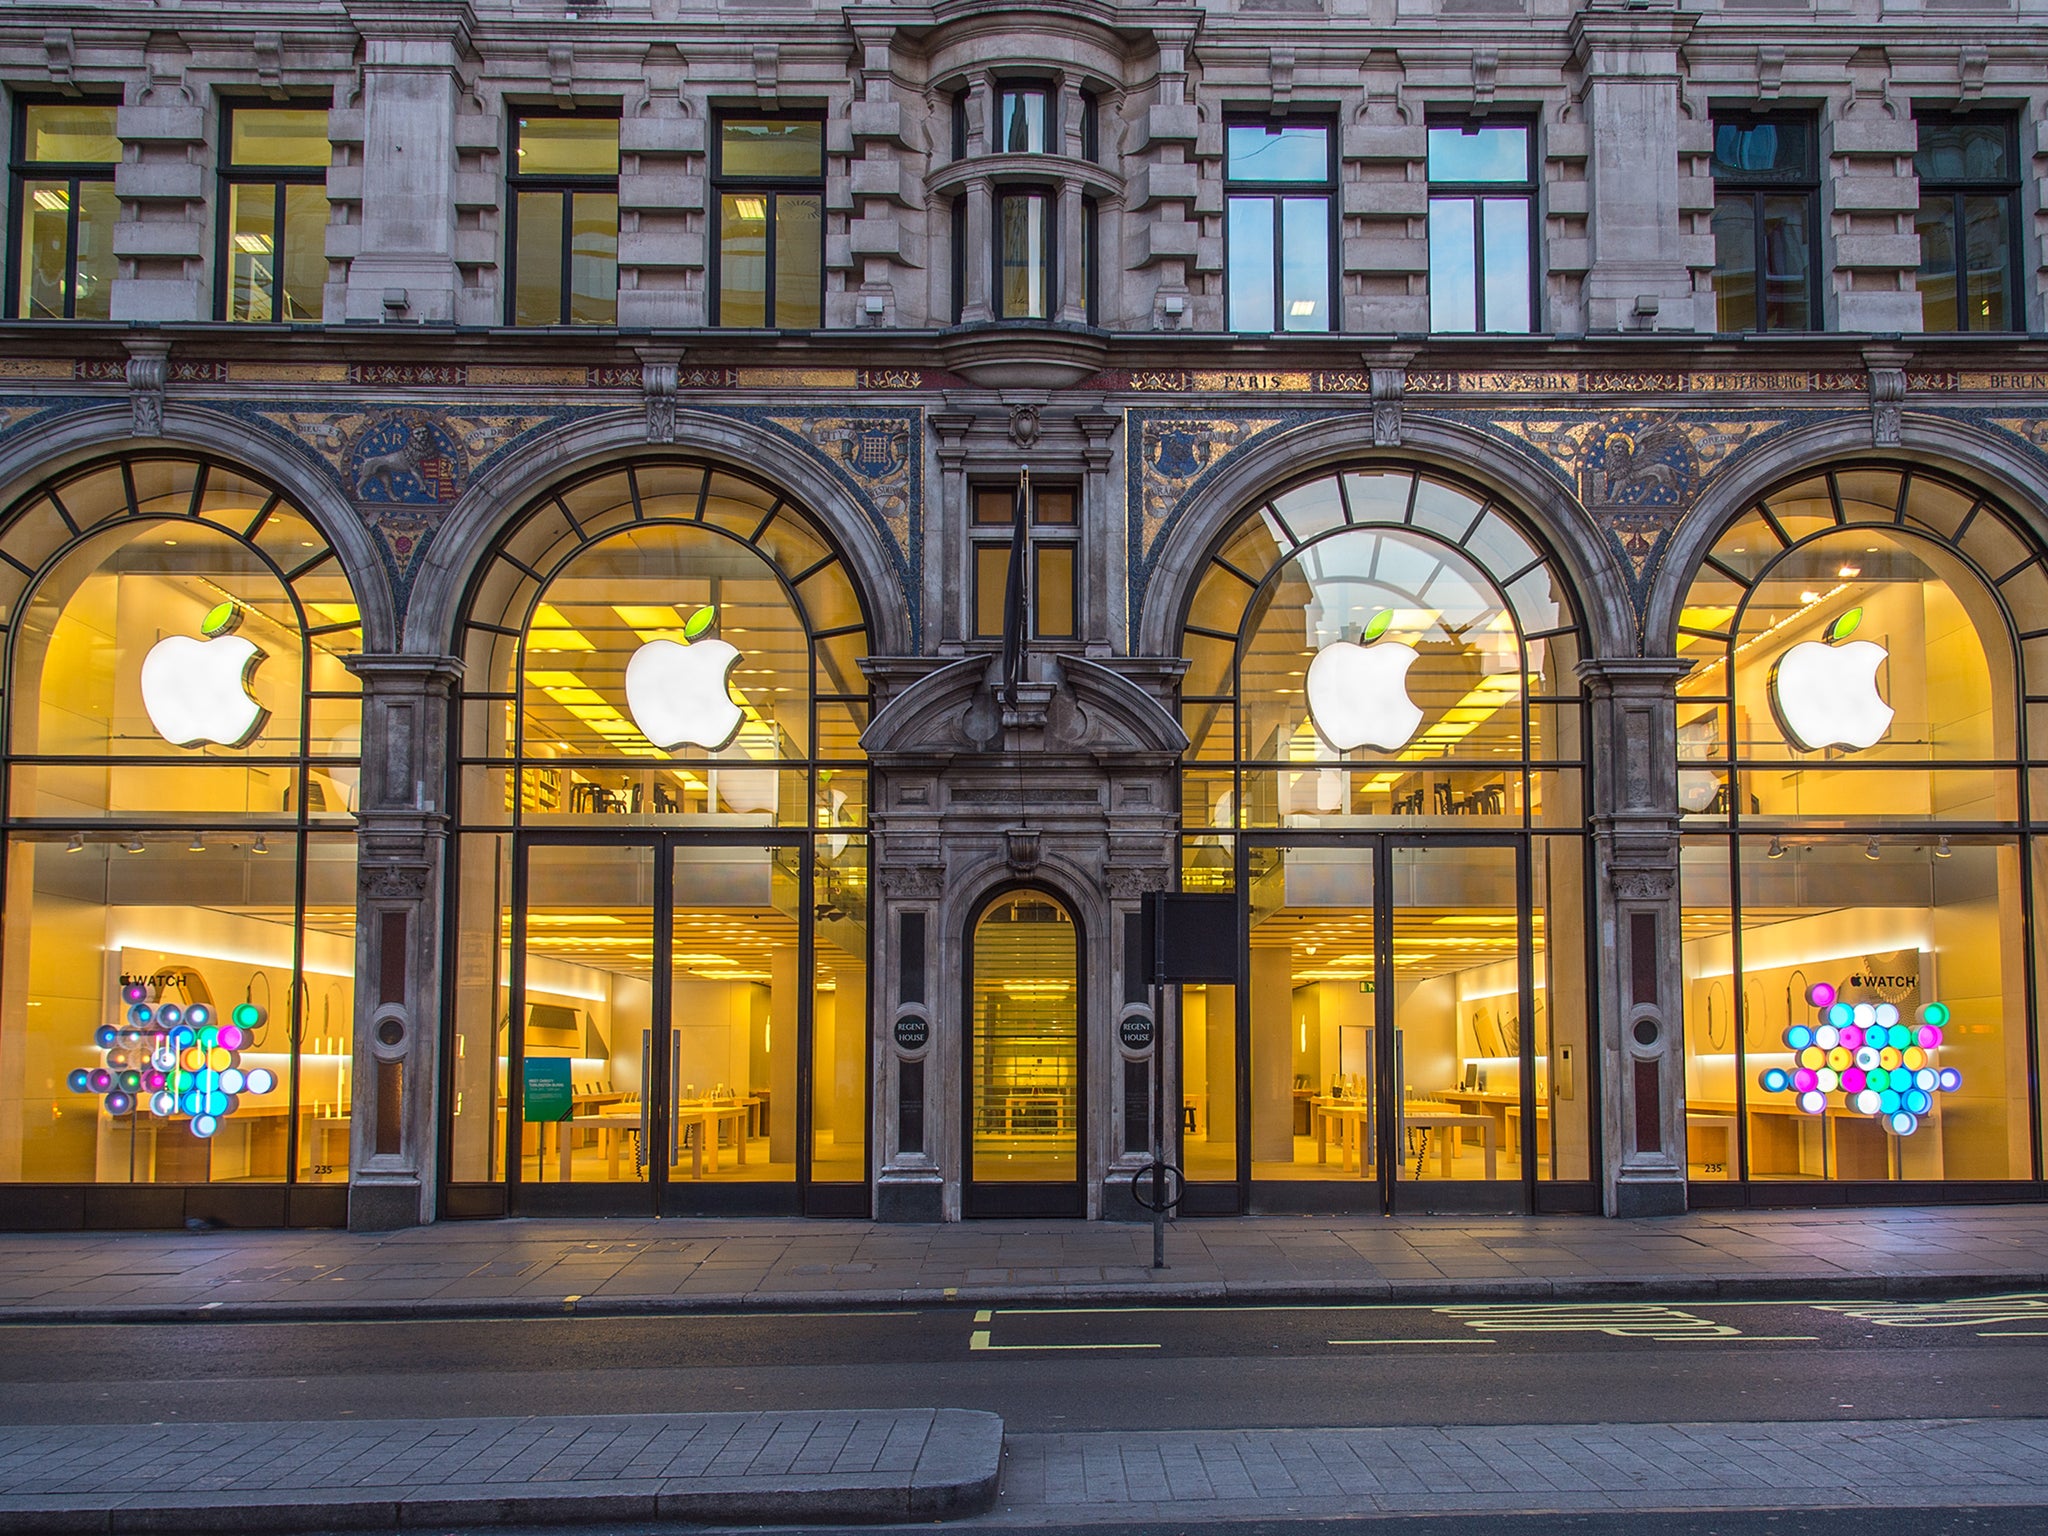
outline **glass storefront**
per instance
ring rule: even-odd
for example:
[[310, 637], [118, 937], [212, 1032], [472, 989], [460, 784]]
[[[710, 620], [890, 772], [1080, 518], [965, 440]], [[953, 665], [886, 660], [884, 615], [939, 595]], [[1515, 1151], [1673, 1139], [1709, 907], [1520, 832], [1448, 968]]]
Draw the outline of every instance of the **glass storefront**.
[[867, 1163], [868, 967], [866, 783], [857, 739], [867, 720], [866, 623], [851, 581], [816, 525], [767, 485], [701, 463], [663, 458], [605, 471], [546, 495], [507, 529], [472, 585], [466, 632], [450, 1166], [456, 1186], [500, 1185], [515, 1210], [863, 1209]]
[[2044, 655], [2011, 616], [2048, 611], [2040, 550], [2004, 508], [1943, 477], [1882, 467], [1845, 467], [1782, 486], [1730, 525], [1711, 550], [1681, 613], [1680, 654], [1697, 662], [1678, 690], [1689, 1175], [1705, 1199], [1722, 1185], [1988, 1183], [2039, 1177], [2029, 1051], [2036, 1000], [2031, 992], [2023, 696], [2044, 690]]
[[1183, 722], [1192, 742], [1183, 779], [1183, 888], [1237, 891], [1248, 937], [1244, 987], [1187, 988], [1180, 1021], [1183, 1156], [1197, 1203], [1237, 1184], [1237, 1203], [1533, 1207], [1539, 1186], [1591, 1179], [1584, 853], [1580, 829], [1578, 635], [1569, 596], [1552, 563], [1512, 511], [1446, 478], [1377, 468], [1321, 475], [1250, 511], [1220, 540], [1186, 614]]
[[[356, 903], [354, 816], [359, 775], [360, 690], [342, 660], [361, 648], [360, 613], [333, 551], [312, 522], [263, 481], [208, 458], [136, 454], [69, 472], [28, 492], [5, 515], [0, 610], [7, 646], [4, 948], [0, 948], [0, 1180], [18, 1184], [167, 1186], [346, 1185], [351, 1131]], [[131, 1207], [152, 1220], [176, 1215], [167, 1206]]]

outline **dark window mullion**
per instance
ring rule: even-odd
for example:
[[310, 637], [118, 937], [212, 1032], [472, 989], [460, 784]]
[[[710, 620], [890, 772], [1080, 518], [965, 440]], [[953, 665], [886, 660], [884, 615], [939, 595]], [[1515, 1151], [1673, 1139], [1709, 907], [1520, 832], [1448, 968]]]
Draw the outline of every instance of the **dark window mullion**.
[[75, 175], [68, 180], [67, 241], [65, 269], [65, 296], [63, 308], [63, 318], [75, 318], [79, 273], [79, 254], [78, 227], [83, 178]]
[[777, 265], [776, 260], [776, 237], [779, 215], [779, 192], [771, 188], [763, 188], [765, 206], [764, 239], [764, 303], [763, 312], [765, 328], [775, 329], [777, 325], [776, 304]]
[[1272, 283], [1274, 298], [1274, 331], [1278, 333], [1284, 330], [1285, 313], [1284, 278], [1285, 260], [1283, 220], [1284, 195], [1276, 193], [1271, 198], [1273, 257]]
[[561, 218], [559, 323], [565, 325], [571, 323], [571, 297], [573, 289], [572, 263], [573, 259], [574, 189], [564, 188], [560, 191], [561, 203]]
[[1471, 199], [1472, 238], [1474, 255], [1475, 315], [1477, 333], [1484, 334], [1488, 331], [1486, 308], [1486, 281], [1483, 206], [1484, 198], [1475, 194]]
[[273, 182], [273, 241], [270, 257], [269, 281], [270, 319], [274, 324], [282, 321], [282, 272], [285, 260], [287, 183], [281, 178]]

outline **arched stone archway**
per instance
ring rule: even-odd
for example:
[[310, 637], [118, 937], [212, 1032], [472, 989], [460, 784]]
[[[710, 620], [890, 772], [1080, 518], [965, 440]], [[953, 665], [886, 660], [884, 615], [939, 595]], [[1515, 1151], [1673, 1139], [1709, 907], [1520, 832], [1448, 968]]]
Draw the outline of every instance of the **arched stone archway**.
[[[1081, 1063], [1090, 1087], [1079, 1149], [1084, 1214], [1095, 1218], [1117, 1204], [1111, 1180], [1143, 1163], [1128, 1134], [1115, 1022], [1134, 985], [1124, 938], [1143, 892], [1170, 886], [1174, 843], [1173, 780], [1186, 739], [1158, 696], [1172, 668], [1114, 667], [1075, 656], [1044, 657], [1008, 707], [994, 692], [994, 662], [986, 657], [878, 668], [879, 712], [863, 740], [875, 775], [873, 821], [879, 857], [872, 914], [878, 940], [874, 1101], [877, 1107], [874, 1214], [884, 1220], [957, 1220], [963, 1213], [962, 1048], [965, 1000], [951, 980], [963, 976], [972, 915], [993, 891], [1042, 884], [1068, 905], [1085, 943]], [[899, 1017], [920, 1026], [897, 1032]]]
[[[569, 425], [507, 455], [475, 482], [451, 510], [418, 566], [405, 618], [405, 649], [418, 654], [447, 654], [460, 619], [461, 603], [475, 570], [505, 528], [551, 488], [612, 464], [648, 456], [706, 458], [772, 483], [809, 514], [834, 541], [868, 603], [873, 653], [892, 656], [911, 652], [918, 621], [910, 555], [821, 461], [785, 440], [739, 418], [702, 411], [678, 410], [673, 443], [649, 444], [643, 415], [627, 413], [608, 414]], [[918, 507], [911, 507], [906, 537], [916, 547]]]

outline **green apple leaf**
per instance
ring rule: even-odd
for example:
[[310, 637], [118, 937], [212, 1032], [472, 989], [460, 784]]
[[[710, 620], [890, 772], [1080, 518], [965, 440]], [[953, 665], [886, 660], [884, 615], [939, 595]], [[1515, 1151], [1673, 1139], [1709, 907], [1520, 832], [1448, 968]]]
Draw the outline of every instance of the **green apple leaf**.
[[1830, 626], [1827, 637], [1830, 642], [1838, 642], [1848, 637], [1859, 626], [1863, 611], [1861, 606], [1850, 610], [1843, 614]]
[[212, 637], [231, 632], [238, 624], [240, 617], [239, 605], [231, 599], [213, 606], [202, 619], [200, 627], [203, 634]]
[[706, 631], [712, 623], [716, 614], [716, 605], [706, 605], [695, 611], [685, 623], [683, 632], [686, 639], [695, 639]]
[[1382, 636], [1389, 629], [1393, 616], [1393, 609], [1381, 609], [1368, 624], [1362, 634], [1360, 643], [1369, 644]]

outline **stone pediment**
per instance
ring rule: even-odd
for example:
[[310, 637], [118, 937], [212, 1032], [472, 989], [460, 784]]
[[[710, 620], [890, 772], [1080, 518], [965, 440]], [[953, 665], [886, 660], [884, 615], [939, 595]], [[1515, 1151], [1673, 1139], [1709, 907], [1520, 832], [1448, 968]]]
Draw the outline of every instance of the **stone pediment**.
[[1177, 721], [1150, 693], [1112, 668], [1079, 656], [1033, 656], [1015, 710], [1005, 710], [998, 696], [998, 659], [978, 655], [946, 664], [906, 685], [864, 731], [861, 744], [871, 759], [1010, 755], [1068, 759], [1114, 757], [1127, 766], [1134, 757], [1177, 761], [1188, 743]]

